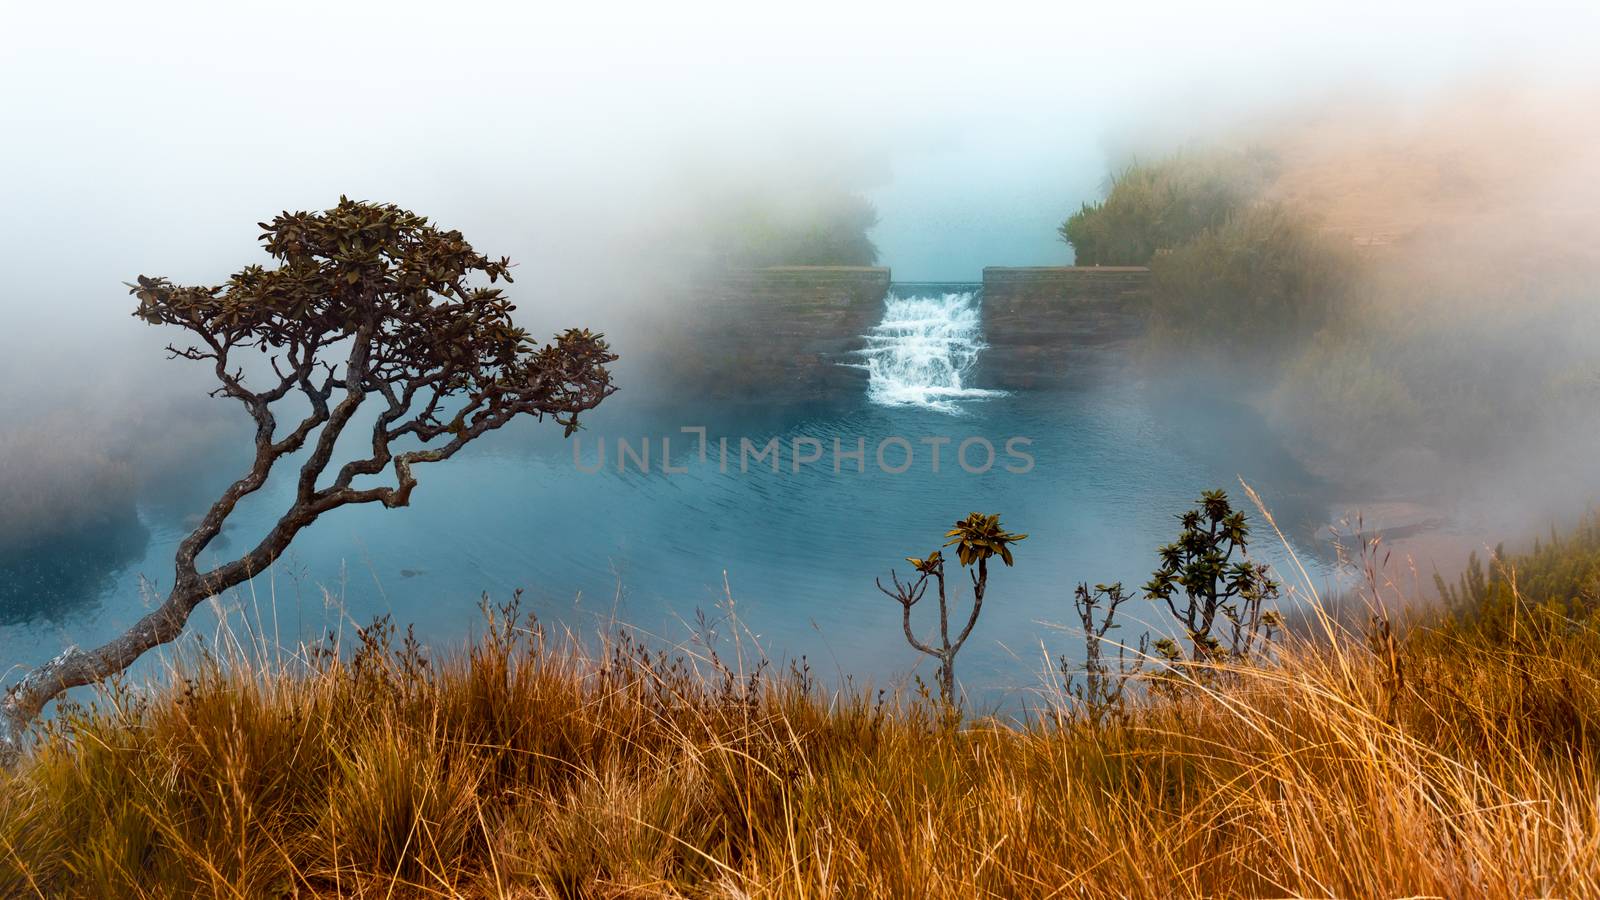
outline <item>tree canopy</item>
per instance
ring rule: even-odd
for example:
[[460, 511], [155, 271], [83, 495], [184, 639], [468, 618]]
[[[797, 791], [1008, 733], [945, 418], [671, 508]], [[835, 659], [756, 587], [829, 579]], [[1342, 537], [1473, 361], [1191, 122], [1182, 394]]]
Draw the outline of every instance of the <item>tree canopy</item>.
[[[239, 401], [255, 423], [255, 455], [249, 470], [228, 486], [176, 552], [173, 589], [164, 603], [117, 638], [92, 651], [71, 648], [11, 686], [0, 705], [0, 757], [15, 756], [23, 731], [48, 702], [64, 690], [118, 673], [150, 648], [177, 638], [195, 606], [267, 569], [297, 533], [327, 511], [352, 503], [404, 507], [417, 483], [414, 466], [448, 459], [471, 441], [521, 416], [551, 417], [571, 435], [581, 415], [615, 391], [607, 365], [617, 359], [600, 334], [570, 328], [541, 346], [511, 319], [515, 307], [497, 284], [510, 281], [510, 261], [481, 255], [457, 232], [393, 205], [341, 199], [332, 210], [284, 213], [261, 225], [261, 240], [274, 266], [249, 265], [218, 286], [181, 286], [163, 277], [139, 275], [131, 288], [143, 321], [183, 328], [191, 339], [168, 347], [171, 356], [207, 363], [219, 385], [211, 394]], [[198, 561], [239, 501], [263, 487], [275, 466], [303, 450], [293, 497], [273, 528], [244, 555], [203, 571]], [[336, 444], [362, 409], [375, 410], [365, 449], [333, 468]], [[279, 416], [288, 413], [291, 427], [280, 427]]]

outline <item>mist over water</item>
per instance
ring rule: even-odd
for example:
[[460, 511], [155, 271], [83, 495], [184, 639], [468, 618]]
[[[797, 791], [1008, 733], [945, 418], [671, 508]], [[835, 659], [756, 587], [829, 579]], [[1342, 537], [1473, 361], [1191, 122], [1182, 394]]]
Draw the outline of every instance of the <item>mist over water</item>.
[[[1009, 527], [1032, 535], [1018, 548], [1016, 568], [996, 567], [989, 589], [991, 608], [963, 656], [963, 683], [984, 703], [1013, 703], [1035, 684], [1046, 659], [1082, 648], [1071, 630], [1070, 588], [1079, 580], [1143, 583], [1155, 566], [1154, 548], [1176, 537], [1176, 514], [1194, 501], [1197, 485], [1234, 486], [1240, 474], [1265, 493], [1288, 528], [1320, 515], [1306, 475], [1274, 452], [1269, 434], [1238, 412], [1241, 447], [1224, 453], [1184, 438], [1182, 421], [1171, 417], [1136, 383], [1079, 386], [1047, 395], [1017, 393], [963, 401], [958, 415], [928, 403], [877, 403], [862, 390], [823, 409], [726, 414], [709, 430], [707, 458], [675, 427], [647, 431], [626, 407], [599, 410], [570, 442], [546, 429], [520, 425], [426, 472], [407, 509], [349, 508], [325, 516], [302, 534], [270, 572], [196, 615], [194, 631], [212, 634], [217, 609], [232, 611], [279, 642], [309, 640], [389, 614], [440, 647], [451, 647], [481, 626], [477, 605], [484, 591], [498, 601], [523, 588], [526, 607], [546, 622], [587, 632], [619, 623], [670, 644], [688, 640], [702, 611], [728, 635], [730, 612], [775, 659], [807, 656], [820, 676], [890, 683], [918, 661], [898, 653], [900, 607], [877, 592], [873, 580], [938, 547], [953, 520], [973, 510], [998, 510]], [[137, 511], [146, 540], [133, 558], [121, 560], [75, 607], [41, 606], [39, 594], [17, 596], [0, 629], [9, 664], [36, 665], [70, 642], [104, 641], [136, 620], [169, 582], [172, 556], [206, 490], [170, 490], [146, 498]], [[220, 562], [269, 528], [295, 487], [286, 476], [244, 502], [206, 558]], [[1264, 528], [1251, 552], [1290, 571], [1287, 552]], [[200, 460], [189, 476], [201, 488], [223, 484], [233, 470]], [[778, 463], [741, 459], [740, 441], [759, 446], [777, 440]], [[1319, 586], [1335, 577], [1312, 547], [1299, 547]], [[649, 472], [619, 454], [619, 442], [649, 449]], [[821, 448], [819, 458], [796, 465], [796, 442]], [[1130, 624], [1163, 625], [1148, 608], [1130, 611]]]

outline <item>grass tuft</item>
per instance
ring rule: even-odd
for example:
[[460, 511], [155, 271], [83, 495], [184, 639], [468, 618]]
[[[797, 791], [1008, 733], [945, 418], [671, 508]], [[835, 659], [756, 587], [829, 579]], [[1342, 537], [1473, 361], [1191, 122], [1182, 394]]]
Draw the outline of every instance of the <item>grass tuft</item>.
[[548, 637], [510, 607], [492, 611], [489, 633], [463, 653], [435, 660], [380, 622], [343, 653], [309, 651], [267, 666], [240, 654], [196, 654], [141, 696], [116, 685], [58, 715], [18, 772], [0, 776], [0, 897], [163, 897], [1078, 896], [1600, 896], [1600, 682], [1600, 628], [1583, 620], [1519, 631], [1515, 642], [1455, 626], [1282, 643], [1270, 660], [1216, 665], [1206, 677], [1137, 694], [1123, 715], [1091, 720], [1062, 696], [1051, 713], [1024, 723], [985, 718], [956, 722], [923, 700], [823, 690], [800, 671], [740, 670], [617, 637], [598, 649]]

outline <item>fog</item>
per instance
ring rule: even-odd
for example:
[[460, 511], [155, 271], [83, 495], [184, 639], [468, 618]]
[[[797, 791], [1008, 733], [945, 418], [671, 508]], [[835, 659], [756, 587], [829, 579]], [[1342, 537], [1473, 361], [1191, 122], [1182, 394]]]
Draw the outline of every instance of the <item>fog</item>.
[[[1591, 3], [1492, 5], [1361, 3], [1053, 6], [1049, 14], [1022, 6], [656, 5], [582, 18], [529, 4], [287, 3], [263, 11], [221, 4], [12, 5], [0, 26], [1, 261], [9, 283], [0, 298], [0, 435], [5, 481], [37, 486], [75, 466], [148, 471], [225, 435], [233, 410], [205, 399], [193, 368], [161, 357], [168, 336], [134, 321], [124, 283], [140, 272], [208, 284], [261, 257], [255, 224], [284, 209], [323, 209], [341, 196], [398, 203], [463, 231], [480, 251], [519, 263], [514, 296], [535, 329], [585, 325], [612, 332], [624, 353], [640, 309], [669, 300], [660, 286], [693, 256], [710, 201], [730, 191], [776, 196], [826, 187], [866, 195], [881, 215], [871, 237], [898, 280], [976, 280], [983, 266], [1068, 264], [1072, 253], [1054, 231], [1066, 215], [1099, 196], [1108, 172], [1133, 156], [1215, 139], [1267, 142], [1298, 162], [1283, 191], [1310, 197], [1349, 154], [1374, 153], [1390, 125], [1472, 85], [1515, 83], [1505, 124], [1447, 136], [1463, 160], [1498, 130], [1526, 138], [1532, 126], [1593, 124], [1593, 112], [1566, 89], [1594, 81], [1586, 60], [1600, 31], [1600, 8]], [[1571, 185], [1594, 186], [1589, 158], [1551, 150], [1594, 137], [1592, 128], [1503, 145], [1491, 173], [1470, 196], [1492, 213], [1559, 202]], [[1595, 223], [1586, 200], [1563, 218], [1572, 246], [1593, 248]], [[1390, 196], [1382, 182], [1322, 194], [1355, 208]], [[43, 455], [35, 430], [46, 426], [53, 444], [92, 445], [95, 451]], [[1428, 248], [1481, 247], [1430, 236]], [[1463, 121], [1484, 124], [1484, 105]]]

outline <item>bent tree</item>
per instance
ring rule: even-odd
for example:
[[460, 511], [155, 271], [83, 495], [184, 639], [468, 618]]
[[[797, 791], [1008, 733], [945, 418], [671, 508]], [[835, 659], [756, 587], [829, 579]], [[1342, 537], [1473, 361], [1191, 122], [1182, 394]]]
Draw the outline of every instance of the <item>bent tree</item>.
[[[357, 504], [405, 507], [417, 483], [415, 466], [448, 459], [473, 440], [521, 416], [550, 417], [572, 435], [580, 415], [615, 391], [607, 365], [617, 359], [599, 334], [572, 328], [541, 347], [511, 320], [514, 307], [495, 282], [510, 279], [508, 259], [492, 260], [474, 250], [456, 230], [442, 230], [421, 216], [391, 205], [341, 199], [332, 210], [282, 214], [259, 227], [273, 266], [249, 265], [219, 286], [178, 286], [161, 277], [139, 276], [132, 290], [140, 319], [189, 331], [188, 340], [167, 347], [170, 356], [205, 363], [219, 384], [211, 394], [239, 401], [254, 422], [254, 459], [244, 474], [227, 487], [176, 551], [173, 586], [162, 604], [118, 637], [92, 650], [72, 647], [20, 678], [0, 701], [0, 763], [15, 762], [28, 725], [63, 691], [119, 673], [152, 648], [178, 638], [196, 605], [263, 572], [303, 529], [334, 508]], [[275, 470], [292, 472], [298, 462], [292, 496], [278, 520], [256, 545], [237, 558], [203, 569], [200, 559], [240, 500], [260, 489]], [[336, 447], [347, 430], [361, 449], [335, 466]]]

